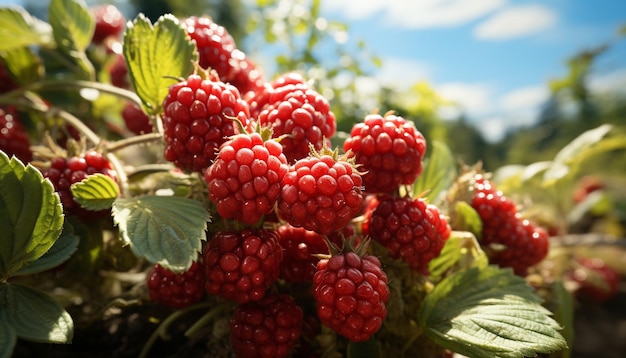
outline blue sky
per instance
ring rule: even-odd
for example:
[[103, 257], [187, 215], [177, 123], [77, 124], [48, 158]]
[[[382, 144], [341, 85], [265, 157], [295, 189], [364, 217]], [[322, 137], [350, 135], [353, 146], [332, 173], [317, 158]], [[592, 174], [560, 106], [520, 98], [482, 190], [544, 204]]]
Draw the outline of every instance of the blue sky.
[[[497, 140], [508, 130], [517, 126], [532, 124], [536, 119], [540, 106], [549, 95], [547, 81], [565, 75], [567, 59], [582, 50], [608, 43], [613, 45], [601, 58], [593, 72], [592, 87], [598, 90], [626, 88], [626, 38], [619, 40], [617, 36], [618, 27], [626, 24], [626, 0], [400, 0], [322, 0], [322, 16], [329, 20], [335, 20], [349, 24], [349, 41], [364, 40], [371, 51], [382, 58], [384, 66], [373, 74], [374, 78], [365, 79], [358, 88], [374, 90], [377, 83], [391, 84], [400, 89], [425, 80], [445, 98], [457, 102], [469, 119], [478, 125], [489, 140]], [[19, 0], [0, 0], [0, 6], [22, 2]], [[452, 109], [444, 115], [452, 118], [459, 112]]]
[[533, 124], [540, 106], [549, 94], [547, 80], [565, 75], [567, 59], [580, 51], [606, 43], [614, 43], [609, 52], [602, 56], [593, 74], [592, 85], [599, 90], [619, 86], [626, 89], [626, 38], [618, 41], [617, 32], [620, 26], [626, 24], [626, 0], [557, 0], [535, 1], [507, 0], [371, 0], [367, 1], [333, 0], [325, 2], [323, 14], [327, 19], [347, 22], [350, 26], [350, 37], [364, 40], [372, 51], [383, 58], [383, 68], [376, 74], [377, 80], [395, 84], [401, 88], [422, 80], [428, 81], [442, 96], [460, 103], [471, 120], [480, 125], [487, 138], [497, 140], [510, 127]]

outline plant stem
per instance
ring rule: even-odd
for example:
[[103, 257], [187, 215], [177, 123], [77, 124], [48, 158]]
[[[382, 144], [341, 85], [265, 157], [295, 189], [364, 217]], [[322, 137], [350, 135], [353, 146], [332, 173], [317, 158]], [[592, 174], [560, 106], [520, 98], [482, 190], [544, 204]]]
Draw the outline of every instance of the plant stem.
[[79, 80], [45, 80], [43, 81], [35, 82], [27, 87], [26, 90], [37, 91], [48, 89], [92, 89], [126, 99], [133, 102], [141, 107], [142, 105], [141, 99], [134, 92], [108, 84], [100, 82], [85, 81]]
[[229, 308], [232, 305], [229, 303], [223, 303], [213, 308], [194, 323], [185, 333], [185, 337], [191, 337], [197, 333], [197, 332], [211, 321]]
[[149, 133], [131, 137], [112, 142], [107, 143], [106, 148], [108, 152], [114, 152], [130, 146], [136, 145], [162, 140], [163, 136], [159, 133]]

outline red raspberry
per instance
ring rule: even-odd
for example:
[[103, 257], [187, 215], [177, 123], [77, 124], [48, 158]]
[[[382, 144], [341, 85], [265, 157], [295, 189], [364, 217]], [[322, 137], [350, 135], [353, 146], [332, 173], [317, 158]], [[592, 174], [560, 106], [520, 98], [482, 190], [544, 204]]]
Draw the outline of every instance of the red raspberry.
[[0, 93], [4, 93], [15, 89], [19, 87], [19, 86], [15, 81], [11, 74], [8, 71], [3, 61], [0, 58]]
[[200, 301], [204, 295], [204, 273], [200, 264], [194, 261], [187, 271], [180, 273], [176, 273], [164, 268], [158, 264], [154, 265], [147, 279], [147, 285], [151, 299], [167, 307], [177, 309], [187, 307]]
[[295, 72], [289, 72], [282, 75], [270, 83], [264, 83], [264, 85], [253, 92], [247, 92], [244, 97], [249, 104], [250, 108], [251, 117], [257, 119], [262, 110], [269, 104], [270, 94], [275, 90], [286, 85], [292, 84], [293, 85], [306, 85], [303, 77], [299, 74]]
[[252, 301], [258, 301], [263, 298], [267, 290], [278, 278], [283, 257], [282, 249], [278, 243], [278, 236], [275, 231], [264, 229], [246, 229], [240, 232], [221, 231], [215, 234], [208, 242], [203, 250], [204, 268], [206, 282], [205, 287], [207, 292], [240, 303]]
[[146, 133], [151, 133], [153, 130], [152, 124], [149, 116], [142, 110], [140, 106], [133, 102], [128, 102], [125, 106], [121, 114], [124, 121], [128, 129], [135, 134], [138, 135]]
[[230, 321], [231, 335], [231, 344], [236, 357], [255, 358], [277, 358], [286, 357], [299, 340], [301, 334], [303, 322], [303, 312], [291, 296], [283, 294], [268, 295], [258, 302], [250, 302], [238, 305], [233, 314]]
[[394, 193], [400, 185], [413, 183], [422, 171], [422, 160], [426, 150], [426, 141], [422, 134], [414, 127], [413, 123], [388, 112], [384, 117], [378, 114], [370, 114], [365, 117], [363, 122], [354, 125], [348, 138], [344, 141], [344, 148], [346, 152], [351, 151], [355, 157], [355, 161], [365, 173], [363, 179], [365, 191], [369, 193]]
[[596, 303], [603, 303], [617, 295], [620, 278], [619, 274], [611, 267], [606, 264], [601, 258], [577, 257], [575, 261], [575, 270], [567, 276], [579, 285], [575, 292], [579, 298]]
[[538, 263], [548, 254], [549, 237], [546, 231], [531, 221], [522, 219], [513, 201], [507, 197], [500, 191], [496, 190], [495, 186], [481, 175], [477, 175], [473, 184], [474, 192], [471, 205], [478, 213], [483, 224], [482, 236], [480, 240], [481, 245], [485, 248], [491, 262], [502, 267], [510, 267], [514, 269], [515, 273], [521, 276], [525, 276], [528, 268]]
[[82, 208], [78, 203], [74, 201], [70, 188], [71, 185], [81, 181], [89, 175], [100, 173], [116, 179], [116, 175], [111, 166], [110, 162], [101, 154], [95, 151], [90, 151], [81, 156], [76, 156], [68, 158], [58, 157], [52, 160], [49, 167], [43, 172], [43, 176], [50, 179], [60, 197], [65, 212], [73, 214], [84, 219], [93, 219], [105, 217], [110, 214], [110, 210], [93, 211]]
[[0, 108], [0, 150], [1, 150], [10, 157], [14, 155], [23, 162], [26, 163], [32, 161], [33, 157], [30, 147], [30, 140], [26, 131], [15, 112], [13, 111]]
[[236, 135], [222, 145], [215, 161], [205, 172], [204, 177], [208, 185], [209, 197], [212, 202], [216, 203], [218, 213], [224, 218], [238, 220], [250, 225], [254, 224], [273, 210], [281, 189], [281, 181], [289, 169], [280, 144], [272, 138], [264, 141], [262, 135], [258, 133]]
[[[279, 236], [279, 242], [284, 251], [284, 257], [281, 267], [281, 278], [288, 282], [297, 283], [302, 282], [311, 281], [316, 270], [316, 266], [320, 259], [318, 255], [329, 255], [329, 250], [323, 235], [302, 228], [294, 227], [288, 224], [284, 224], [277, 228]], [[346, 225], [342, 230], [329, 233], [327, 237], [334, 244], [341, 246], [344, 237], [353, 237], [355, 232], [353, 225]]]
[[110, 79], [111, 84], [117, 87], [126, 89], [130, 89], [131, 86], [128, 69], [126, 62], [122, 54], [114, 54], [111, 56], [115, 56], [115, 59], [109, 67], [109, 71]]
[[100, 44], [109, 36], [119, 37], [119, 36], [123, 29], [126, 21], [124, 16], [116, 6], [109, 4], [93, 7], [92, 12], [95, 18], [95, 29], [93, 34], [92, 41], [95, 44]]
[[166, 142], [165, 155], [166, 160], [173, 162], [178, 167], [184, 170], [201, 172], [208, 167], [216, 156], [219, 148], [228, 138], [239, 132], [232, 118], [237, 118], [244, 126], [248, 124], [249, 112], [247, 103], [240, 98], [239, 92], [234, 86], [221, 82], [213, 72], [208, 79], [204, 79], [200, 76], [195, 74], [190, 75], [186, 80], [171, 86], [163, 104], [164, 111], [163, 115], [164, 137]]
[[317, 305], [318, 317], [323, 324], [352, 341], [366, 341], [379, 330], [387, 315], [386, 304], [389, 298], [386, 274], [382, 271], [380, 262], [377, 257], [368, 255], [360, 256], [354, 252], [336, 254], [327, 259], [323, 259], [319, 261], [313, 280], [313, 295]]
[[304, 158], [310, 153], [311, 144], [315, 150], [320, 150], [334, 134], [336, 130], [336, 121], [334, 113], [330, 109], [329, 101], [306, 84], [295, 83], [297, 84], [286, 84], [272, 90], [269, 96], [268, 103], [260, 113], [257, 120], [261, 125], [271, 127], [275, 137], [288, 135], [281, 140], [288, 162]]
[[281, 194], [278, 200], [278, 213], [281, 218], [296, 227], [302, 227], [322, 235], [341, 229], [361, 210], [363, 203], [362, 182], [361, 175], [344, 156], [338, 157], [336, 152], [328, 155], [329, 151], [325, 146], [325, 150], [299, 160], [293, 165], [283, 179]]
[[414, 199], [407, 197], [386, 196], [381, 198], [375, 209], [367, 213], [362, 227], [364, 233], [387, 248], [391, 257], [401, 259], [405, 262], [414, 270], [424, 274], [428, 274], [428, 265], [431, 260], [439, 255], [445, 243], [450, 236], [451, 230], [446, 218], [442, 215], [437, 207], [420, 198]]
[[199, 55], [199, 65], [205, 69], [214, 69], [218, 74], [224, 81], [232, 71], [231, 56], [236, 47], [235, 41], [225, 28], [214, 22], [211, 18], [204, 16], [202, 17], [192, 16], [182, 20], [181, 24], [186, 30], [190, 38], [195, 41]]
[[230, 62], [232, 66], [230, 73], [224, 78], [224, 82], [228, 82], [238, 88], [244, 99], [249, 92], [256, 93], [262, 90], [265, 84], [262, 71], [242, 52], [238, 50], [234, 50], [232, 53]]

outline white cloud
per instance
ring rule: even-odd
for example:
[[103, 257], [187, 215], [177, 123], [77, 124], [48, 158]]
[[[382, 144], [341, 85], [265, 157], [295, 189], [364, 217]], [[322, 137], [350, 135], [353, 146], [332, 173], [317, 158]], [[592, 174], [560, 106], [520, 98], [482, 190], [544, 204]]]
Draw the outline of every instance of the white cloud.
[[485, 40], [506, 40], [512, 38], [524, 36], [539, 32], [547, 29], [553, 26], [557, 21], [557, 17], [553, 10], [541, 5], [535, 4], [528, 4], [530, 5], [511, 6], [501, 10], [474, 28], [474, 34], [477, 38]]
[[382, 57], [382, 67], [376, 73], [375, 77], [384, 85], [392, 85], [401, 88], [407, 88], [415, 84], [420, 81], [428, 80], [430, 78], [431, 68], [426, 64], [419, 61], [406, 58], [392, 57]]
[[455, 83], [446, 83], [435, 86], [435, 89], [444, 99], [455, 102], [462, 110], [462, 111], [471, 115], [483, 115], [493, 110], [493, 105], [492, 90], [490, 85], [482, 83], [475, 84], [461, 83], [453, 82]]
[[594, 75], [590, 77], [589, 86], [592, 91], [597, 92], [626, 92], [626, 70], [622, 69], [599, 75]]
[[478, 1], [456, 0], [373, 0], [364, 1], [343, 0], [335, 0], [323, 3], [324, 9], [329, 12], [340, 13], [352, 19], [362, 19], [376, 16], [383, 19], [389, 25], [405, 28], [427, 28], [453, 26], [464, 24], [487, 14], [505, 5], [506, 0], [484, 0]]
[[510, 92], [506, 94], [501, 98], [500, 103], [501, 109], [508, 112], [521, 111], [533, 108], [536, 108], [545, 102], [549, 98], [550, 92], [546, 85], [539, 85], [537, 86], [523, 87]]

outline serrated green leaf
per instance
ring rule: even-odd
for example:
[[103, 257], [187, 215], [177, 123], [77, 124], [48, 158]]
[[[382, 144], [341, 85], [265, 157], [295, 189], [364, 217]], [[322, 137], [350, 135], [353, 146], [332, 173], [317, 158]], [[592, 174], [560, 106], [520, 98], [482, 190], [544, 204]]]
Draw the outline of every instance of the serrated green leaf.
[[17, 284], [6, 284], [0, 292], [0, 302], [4, 303], [3, 310], [7, 323], [14, 328], [17, 336], [22, 339], [35, 342], [56, 343], [71, 343], [73, 336], [74, 327], [72, 318], [54, 299], [44, 292], [31, 287]]
[[453, 231], [443, 248], [439, 256], [430, 261], [429, 266], [430, 277], [431, 281], [436, 282], [440, 280], [448, 272], [455, 272], [473, 267], [484, 268], [488, 266], [488, 259], [475, 237], [471, 232], [463, 231]]
[[17, 83], [24, 86], [39, 80], [43, 75], [43, 67], [39, 57], [33, 53], [30, 47], [18, 47], [5, 51], [0, 51], [0, 55], [4, 60], [4, 65]]
[[153, 26], [150, 21], [143, 14], [139, 14], [127, 27], [124, 36], [123, 53], [128, 66], [129, 72], [134, 89], [143, 102], [145, 111], [150, 114], [156, 115], [161, 111], [162, 103], [168, 92], [170, 86], [176, 82], [176, 78], [186, 78], [193, 70], [193, 63], [198, 60], [197, 48], [177, 19], [171, 14], [162, 15]]
[[31, 16], [26, 10], [20, 7], [0, 8], [0, 38], [3, 38], [0, 42], [0, 51], [9, 51], [18, 48], [40, 45], [49, 45], [52, 41], [52, 30], [49, 24]]
[[41, 173], [30, 164], [26, 166], [16, 158], [9, 159], [4, 152], [0, 151], [0, 228], [0, 277], [5, 278], [11, 276], [27, 263], [36, 260], [49, 250], [61, 233], [64, 220], [63, 211], [58, 194], [54, 190], [53, 186], [48, 179], [44, 179]]
[[425, 198], [428, 202], [435, 204], [440, 200], [446, 189], [450, 187], [456, 176], [456, 163], [450, 149], [443, 143], [434, 140], [431, 145], [432, 147], [431, 154], [427, 161], [425, 161], [423, 171], [415, 182], [413, 188], [413, 196], [418, 195], [427, 191]]
[[359, 342], [349, 341], [347, 349], [347, 358], [379, 358], [384, 356], [382, 350], [380, 343], [373, 337], [367, 341], [363, 342]]
[[52, 27], [54, 38], [58, 47], [66, 52], [75, 51], [81, 52], [85, 50], [91, 41], [95, 27], [95, 22], [84, 2], [77, 0], [51, 0], [49, 7], [49, 20]]
[[85, 209], [97, 211], [111, 208], [113, 203], [119, 195], [119, 189], [117, 183], [110, 177], [100, 173], [95, 173], [97, 174], [90, 175], [82, 181], [72, 184], [70, 188], [74, 199], [78, 203]]
[[534, 356], [538, 353], [550, 353], [564, 349], [568, 346], [559, 331], [560, 325], [550, 317], [551, 312], [540, 305], [541, 299], [535, 295], [524, 279], [513, 274], [512, 270], [489, 266], [484, 268], [472, 268], [458, 272], [444, 279], [425, 297], [418, 317], [419, 323], [427, 336], [440, 345], [453, 351], [471, 357], [515, 357]]
[[151, 263], [157, 263], [175, 272], [181, 272], [187, 270], [196, 259], [198, 253], [201, 249], [201, 241], [206, 239], [205, 229], [210, 218], [206, 209], [197, 201], [190, 199], [172, 196], [144, 196], [139, 198], [127, 199], [118, 199], [114, 204], [112, 210], [115, 223], [119, 226], [121, 238], [130, 245], [133, 252], [139, 257], [143, 257]]
[[42, 272], [58, 266], [71, 257], [71, 256], [77, 249], [79, 241], [79, 237], [74, 234], [73, 229], [68, 223], [65, 223], [63, 231], [60, 237], [55, 242], [53, 246], [42, 256], [36, 260], [28, 263], [21, 268], [15, 275], [27, 275]]
[[[6, 322], [3, 318], [4, 315], [0, 313], [0, 358], [9, 358], [13, 355], [13, 351], [17, 341], [17, 336], [14, 328]], [[0, 285], [7, 285], [5, 284], [0, 282]], [[0, 287], [0, 293], [2, 290]]]
[[482, 235], [482, 230], [483, 224], [479, 214], [470, 204], [464, 201], [459, 201], [455, 203], [453, 210], [454, 212], [452, 216], [453, 220], [451, 226], [460, 231], [467, 231], [473, 234], [475, 237], [480, 238]]

